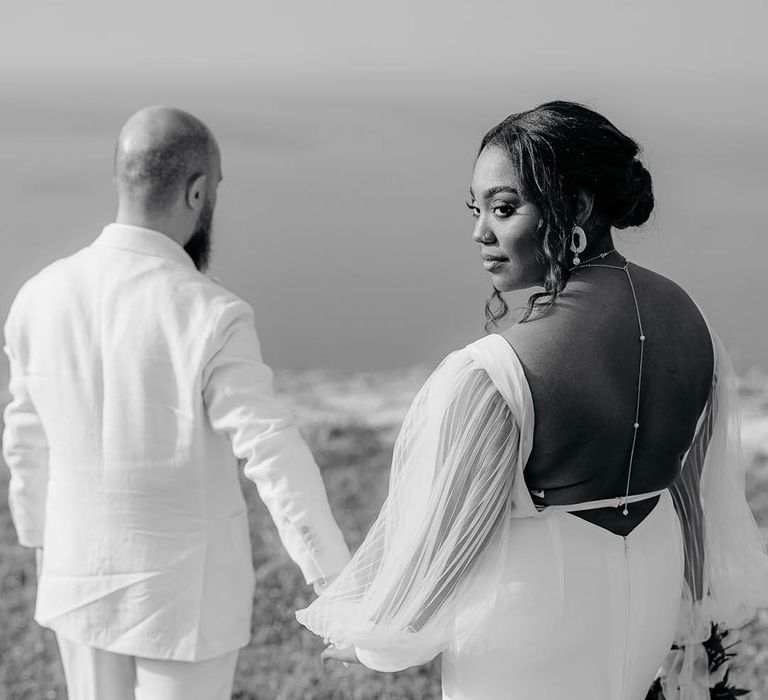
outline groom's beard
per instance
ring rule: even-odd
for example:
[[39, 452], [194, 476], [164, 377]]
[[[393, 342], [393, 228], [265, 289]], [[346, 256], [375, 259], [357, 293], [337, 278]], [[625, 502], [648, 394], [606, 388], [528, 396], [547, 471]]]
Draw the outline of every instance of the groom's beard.
[[197, 269], [202, 272], [206, 271], [208, 267], [211, 249], [211, 234], [213, 214], [213, 209], [208, 199], [204, 205], [200, 212], [198, 222], [193, 234], [184, 246], [184, 249], [192, 259]]

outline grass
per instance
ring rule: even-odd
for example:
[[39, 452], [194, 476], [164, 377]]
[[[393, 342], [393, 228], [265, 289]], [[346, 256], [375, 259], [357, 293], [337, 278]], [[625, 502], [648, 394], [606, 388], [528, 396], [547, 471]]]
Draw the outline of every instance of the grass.
[[[323, 666], [319, 659], [322, 642], [295, 622], [294, 611], [307, 605], [313, 596], [283, 550], [267, 512], [251, 483], [243, 481], [243, 489], [248, 503], [256, 578], [251, 644], [240, 653], [233, 695], [234, 700], [430, 700], [440, 698], [439, 661], [397, 674], [381, 674], [359, 667]], [[358, 547], [385, 496], [395, 426], [424, 373], [416, 371], [410, 375], [386, 375], [336, 379], [318, 374], [280, 377], [279, 388], [295, 405], [303, 430], [320, 465], [334, 512], [351, 548]], [[65, 700], [66, 694], [54, 634], [32, 623], [35, 579], [33, 553], [17, 546], [4, 494], [0, 499], [0, 700]], [[730, 678], [737, 684], [752, 690], [751, 700], [768, 700], [768, 612], [764, 612], [740, 632], [739, 657]], [[748, 479], [750, 500], [764, 534], [768, 531], [768, 456], [755, 453]], [[7, 470], [0, 468], [0, 493], [7, 494]], [[364, 404], [355, 403], [354, 395], [363, 397]]]

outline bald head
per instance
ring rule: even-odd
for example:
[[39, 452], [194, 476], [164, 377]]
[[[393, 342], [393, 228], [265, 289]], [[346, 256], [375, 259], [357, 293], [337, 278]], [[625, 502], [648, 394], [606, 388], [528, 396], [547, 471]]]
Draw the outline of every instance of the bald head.
[[219, 156], [217, 144], [210, 130], [194, 116], [181, 110], [167, 107], [150, 107], [141, 110], [129, 118], [122, 129], [117, 144], [115, 160], [115, 176], [120, 199], [149, 213], [159, 213], [167, 210], [195, 179], [201, 176], [218, 179]]

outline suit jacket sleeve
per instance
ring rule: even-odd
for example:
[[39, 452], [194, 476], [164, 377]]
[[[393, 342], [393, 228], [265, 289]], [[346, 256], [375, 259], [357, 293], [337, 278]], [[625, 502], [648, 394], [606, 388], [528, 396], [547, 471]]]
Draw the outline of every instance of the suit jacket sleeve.
[[47, 440], [41, 421], [28, 390], [25, 374], [16, 349], [19, 340], [15, 320], [18, 303], [14, 303], [5, 327], [5, 352], [10, 362], [10, 380], [9, 384], [10, 400], [4, 411], [3, 456], [11, 473], [8, 500], [12, 518], [20, 544], [27, 547], [42, 547], [48, 479], [48, 467], [49, 453]]
[[221, 312], [213, 332], [213, 352], [206, 365], [203, 377], [204, 399], [211, 424], [215, 430], [229, 434], [235, 455], [245, 461], [244, 473], [256, 486], [274, 521], [287, 552], [300, 568], [308, 583], [326, 579], [338, 573], [349, 561], [349, 551], [331, 512], [321, 475], [310, 451], [300, 434], [288, 410], [274, 395], [271, 369], [263, 362], [250, 306], [238, 299], [227, 304]]

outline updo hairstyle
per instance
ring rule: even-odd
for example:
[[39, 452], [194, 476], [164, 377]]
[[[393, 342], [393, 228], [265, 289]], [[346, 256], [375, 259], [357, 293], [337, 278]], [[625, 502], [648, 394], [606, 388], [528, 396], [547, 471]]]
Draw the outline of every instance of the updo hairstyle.
[[[511, 160], [522, 189], [521, 196], [540, 210], [542, 218], [537, 234], [537, 257], [545, 266], [544, 291], [531, 295], [520, 323], [529, 320], [533, 312], [544, 313], [552, 307], [569, 280], [569, 247], [576, 218], [579, 189], [593, 193], [594, 202], [587, 232], [591, 243], [609, 234], [612, 227], [619, 229], [641, 225], [648, 220], [654, 205], [651, 175], [638, 159], [640, 148], [635, 141], [620, 131], [602, 115], [582, 105], [564, 101], [554, 101], [540, 105], [534, 109], [509, 116], [487, 133], [482, 141], [479, 152], [489, 146], [501, 148]], [[494, 290], [486, 305], [486, 330], [490, 331], [510, 310], [498, 290]], [[537, 303], [543, 296], [547, 299], [545, 303]]]

